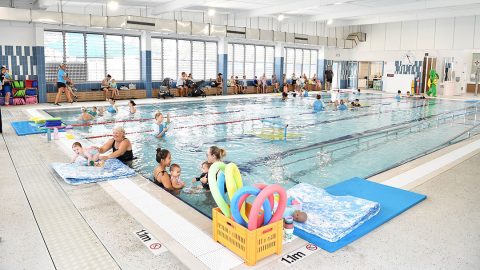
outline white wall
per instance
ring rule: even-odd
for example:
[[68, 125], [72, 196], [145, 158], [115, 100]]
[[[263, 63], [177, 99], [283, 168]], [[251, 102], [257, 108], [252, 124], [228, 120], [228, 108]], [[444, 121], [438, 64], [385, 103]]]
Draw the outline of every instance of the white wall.
[[[403, 55], [408, 52], [414, 54], [417, 60], [423, 60], [425, 53], [429, 53], [430, 56], [437, 57], [437, 70], [441, 70], [443, 57], [455, 57], [455, 65], [454, 69], [457, 76], [465, 78], [467, 82], [470, 81], [472, 53], [480, 53], [480, 16], [470, 16], [468, 17], [463, 17], [400, 22], [361, 26], [361, 31], [367, 33], [367, 41], [360, 43], [358, 47], [351, 50], [334, 49], [328, 48], [325, 53], [325, 58], [331, 60], [380, 61], [388, 61], [403, 60]], [[329, 31], [329, 36], [333, 34]]]
[[35, 30], [33, 24], [17, 22], [1, 21], [0, 19], [0, 45], [4, 45], [27, 46], [35, 46]]

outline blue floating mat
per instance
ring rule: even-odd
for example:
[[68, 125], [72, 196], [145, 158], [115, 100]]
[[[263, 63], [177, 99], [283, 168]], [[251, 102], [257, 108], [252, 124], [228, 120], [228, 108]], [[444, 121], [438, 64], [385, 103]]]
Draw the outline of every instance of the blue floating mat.
[[376, 215], [372, 216], [367, 220], [360, 220], [361, 224], [336, 242], [331, 242], [307, 231], [303, 230], [296, 226], [294, 230], [294, 234], [305, 240], [314, 244], [329, 252], [334, 252], [339, 249], [358, 239], [376, 228], [422, 201], [427, 197], [424, 195], [376, 183], [357, 177], [342, 182], [326, 188], [325, 190], [332, 195], [337, 196], [351, 196], [364, 199], [369, 201], [378, 203], [380, 210]]
[[86, 161], [81, 163], [53, 163], [52, 166], [53, 168], [64, 180], [66, 182], [73, 185], [78, 185], [88, 183], [92, 183], [111, 180], [116, 180], [122, 178], [134, 176], [136, 174], [134, 170], [121, 162], [117, 159], [110, 159], [105, 161], [105, 165], [102, 167], [85, 166]]
[[11, 124], [15, 131], [18, 136], [22, 136], [26, 135], [35, 134], [46, 133], [46, 130], [43, 130], [38, 127], [33, 121], [19, 121], [17, 122], [11, 122]]

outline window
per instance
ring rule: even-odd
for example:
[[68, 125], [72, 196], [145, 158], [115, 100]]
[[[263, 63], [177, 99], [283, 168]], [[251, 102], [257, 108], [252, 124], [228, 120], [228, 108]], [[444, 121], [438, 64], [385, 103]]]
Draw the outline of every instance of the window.
[[106, 73], [111, 75], [113, 79], [118, 80], [123, 80], [123, 71], [124, 67], [123, 56], [123, 49], [122, 36], [107, 35], [105, 39], [106, 41]]
[[151, 41], [152, 67], [152, 80], [161, 80], [163, 79], [162, 68], [163, 67], [162, 62], [162, 39], [158, 39], [152, 38]]
[[245, 75], [247, 79], [252, 79], [256, 76], [262, 76], [265, 72], [267, 77], [273, 75], [274, 65], [274, 47], [238, 44], [228, 44], [228, 71], [229, 79], [232, 74], [241, 78]]
[[294, 72], [297, 77], [305, 75], [309, 78], [313, 77], [313, 75], [317, 73], [317, 65], [318, 51], [316, 50], [303, 49], [285, 48], [285, 68], [287, 76], [290, 77]]
[[238, 44], [234, 44], [234, 60], [235, 58], [234, 67], [234, 73], [229, 75], [238, 76], [241, 78], [243, 77], [244, 73], [244, 69], [245, 57], [244, 50], [245, 46], [243, 45]]
[[86, 81], [99, 81], [103, 79], [106, 73], [110, 74], [117, 80], [139, 80], [141, 71], [140, 44], [140, 38], [131, 36], [111, 35], [89, 33], [69, 32], [62, 32], [44, 31], [44, 37], [46, 68], [46, 77], [47, 81], [55, 81], [58, 68], [58, 64], [64, 62], [68, 64], [67, 72], [70, 78], [77, 82]]
[[[272, 47], [266, 47], [265, 50], [265, 72], [267, 77], [270, 78], [274, 73], [274, 48]], [[277, 78], [281, 78], [281, 74], [279, 77], [277, 74]]]
[[245, 45], [245, 72], [246, 78], [254, 78], [255, 74], [255, 46], [253, 45]]
[[97, 34], [86, 34], [86, 44], [87, 48], [86, 53], [87, 75], [87, 81], [100, 81], [104, 79], [106, 74], [105, 69], [104, 39], [103, 35]]
[[141, 69], [140, 65], [141, 61], [139, 51], [140, 53], [140, 38], [131, 36], [124, 36], [124, 48], [125, 80], [140, 80]]
[[218, 59], [217, 52], [217, 43], [215, 42], [205, 42], [205, 54], [206, 58], [205, 60], [206, 64], [205, 73], [205, 79], [210, 79], [210, 78], [214, 79], [216, 78], [217, 68], [217, 57]]
[[63, 32], [45, 32], [44, 36], [45, 52], [45, 78], [47, 82], [56, 82], [57, 78], [57, 73], [59, 65], [64, 61], [63, 57], [64, 53], [64, 47]]
[[175, 80], [178, 78], [177, 69], [177, 55], [176, 40], [170, 39], [164, 39], [163, 42], [163, 62], [164, 78], [170, 78]]
[[192, 51], [191, 45], [191, 41], [183, 40], [178, 40], [178, 74], [185, 72], [188, 74], [191, 73], [191, 58], [192, 60], [191, 53], [191, 49]]
[[199, 79], [204, 79], [205, 77], [205, 43], [203, 42], [193, 41], [192, 44], [192, 75], [194, 79], [201, 78]]
[[194, 80], [203, 80], [211, 78], [215, 78], [217, 70], [217, 46], [216, 42], [211, 42], [184, 40], [153, 38], [151, 39], [152, 57], [152, 80], [157, 81], [162, 80], [165, 78], [170, 78], [175, 80], [180, 76], [181, 72], [192, 73]]

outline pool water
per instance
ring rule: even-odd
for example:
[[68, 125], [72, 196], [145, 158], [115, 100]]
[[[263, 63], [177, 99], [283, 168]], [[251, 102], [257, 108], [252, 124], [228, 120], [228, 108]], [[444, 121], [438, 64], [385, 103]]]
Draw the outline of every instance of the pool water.
[[[318, 113], [312, 112], [313, 97], [296, 97], [283, 102], [279, 96], [217, 100], [194, 99], [190, 102], [176, 102], [137, 106], [137, 113], [133, 116], [129, 114], [127, 106], [120, 106], [120, 111], [115, 116], [109, 113], [97, 118], [90, 126], [75, 126], [76, 138], [81, 137], [95, 145], [101, 145], [108, 139], [114, 125], [122, 125], [133, 145], [134, 154], [137, 158], [133, 165], [136, 171], [152, 181], [152, 171], [156, 165], [155, 156], [157, 147], [168, 149], [172, 155], [172, 162], [180, 165], [182, 169], [181, 178], [189, 188], [200, 184], [190, 181], [201, 174], [200, 165], [206, 158], [207, 149], [214, 144], [227, 150], [226, 162], [235, 162], [239, 167], [244, 180], [248, 184], [256, 182], [279, 183], [287, 188], [302, 181], [320, 187], [325, 187], [355, 176], [366, 177], [383, 171], [443, 146], [447, 142], [470, 128], [476, 123], [474, 103], [456, 101], [408, 99], [397, 102], [394, 97], [362, 93], [360, 97], [361, 108], [345, 111], [335, 111], [330, 104], [327, 111]], [[179, 193], [178, 197], [209, 217], [214, 203], [209, 192], [190, 193], [188, 188]], [[151, 133], [154, 115], [157, 110], [171, 115], [172, 125], [165, 138], [157, 139]], [[65, 110], [49, 110], [49, 115], [60, 117], [68, 124], [82, 124], [78, 119], [79, 111]], [[287, 139], [283, 140], [283, 131], [287, 124]], [[329, 95], [323, 95], [325, 102], [329, 99]]]

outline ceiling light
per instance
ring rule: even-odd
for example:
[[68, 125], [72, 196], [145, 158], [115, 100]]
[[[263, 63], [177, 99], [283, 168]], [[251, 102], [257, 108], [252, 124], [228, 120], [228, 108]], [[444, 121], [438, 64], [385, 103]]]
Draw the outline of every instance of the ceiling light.
[[339, 5], [343, 3], [341, 2], [338, 2], [334, 3], [334, 5]]
[[327, 19], [327, 24], [330, 25], [334, 22], [332, 21], [334, 20], [330, 19], [328, 21]]
[[119, 6], [118, 2], [116, 1], [109, 1], [108, 3], [108, 7], [112, 10], [117, 10]]
[[207, 12], [208, 16], [213, 17], [214, 16], [216, 12], [215, 9], [208, 9], [208, 14]]
[[279, 20], [277, 21], [283, 21], [285, 18], [286, 17], [282, 14], [280, 14], [277, 19]]

